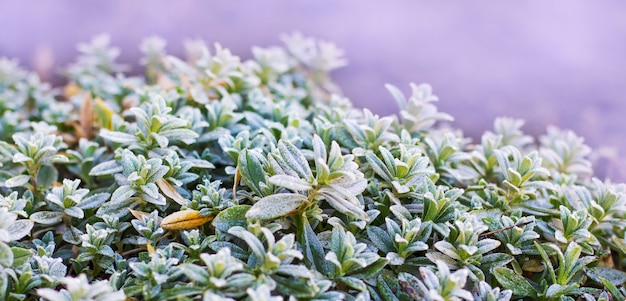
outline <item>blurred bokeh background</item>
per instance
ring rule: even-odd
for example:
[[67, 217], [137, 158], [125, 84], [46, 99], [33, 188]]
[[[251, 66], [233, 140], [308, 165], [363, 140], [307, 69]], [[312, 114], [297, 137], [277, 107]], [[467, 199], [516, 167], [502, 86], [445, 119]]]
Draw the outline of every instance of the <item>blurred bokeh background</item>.
[[[615, 0], [596, 2], [576, 0], [530, 1], [501, 1], [495, 0], [452, 2], [401, 0], [391, 2], [314, 0], [222, 1], [179, 0], [89, 1], [50, 0], [46, 1], [0, 1], [0, 56], [17, 57], [24, 66], [37, 69], [47, 80], [59, 81], [58, 72], [77, 55], [76, 45], [99, 33], [110, 33], [113, 44], [122, 48], [121, 62], [138, 63], [140, 39], [150, 35], [158, 35], [168, 40], [168, 52], [181, 55], [183, 39], [200, 38], [210, 43], [219, 42], [243, 58], [250, 58], [250, 47], [280, 44], [279, 34], [296, 31], [333, 42], [346, 51], [349, 65], [334, 73], [334, 77], [348, 97], [359, 107], [367, 107], [379, 114], [393, 114], [398, 110], [383, 85], [390, 82], [409, 94], [409, 82], [430, 83], [440, 98], [439, 109], [456, 117], [453, 126], [461, 128], [477, 142], [481, 132], [491, 128], [494, 117], [505, 116], [526, 119], [525, 131], [535, 136], [543, 134], [548, 124], [573, 130], [606, 157], [597, 163], [597, 176], [626, 181], [626, 135], [622, 132], [626, 125], [626, 2]], [[135, 64], [135, 74], [142, 71]]]

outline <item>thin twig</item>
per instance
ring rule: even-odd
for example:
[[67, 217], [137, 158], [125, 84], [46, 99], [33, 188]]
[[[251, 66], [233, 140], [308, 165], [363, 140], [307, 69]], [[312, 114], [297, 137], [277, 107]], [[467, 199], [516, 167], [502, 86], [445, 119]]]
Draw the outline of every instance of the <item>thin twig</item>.
[[479, 237], [483, 237], [488, 236], [499, 233], [500, 232], [512, 229], [515, 227], [520, 227], [525, 226], [529, 224], [533, 223], [533, 221], [528, 221], [530, 222], [526, 222], [518, 224], [500, 229], [484, 233], [480, 235], [479, 236]]
[[147, 248], [143, 247], [139, 248], [137, 248], [129, 250], [120, 254], [122, 257], [126, 257], [128, 255], [141, 252], [142, 251], [147, 251]]

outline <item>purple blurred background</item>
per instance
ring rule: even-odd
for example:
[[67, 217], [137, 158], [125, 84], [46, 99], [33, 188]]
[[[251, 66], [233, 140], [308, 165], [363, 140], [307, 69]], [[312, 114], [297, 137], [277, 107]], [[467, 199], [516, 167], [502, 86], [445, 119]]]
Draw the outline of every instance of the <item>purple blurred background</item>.
[[266, 46], [279, 44], [279, 34], [298, 30], [305, 34], [334, 42], [346, 51], [350, 65], [334, 73], [334, 77], [357, 106], [369, 108], [379, 114], [394, 114], [397, 110], [383, 83], [392, 83], [409, 94], [408, 82], [429, 82], [440, 99], [439, 109], [455, 116], [454, 126], [462, 128], [467, 135], [475, 138], [491, 127], [493, 119], [499, 115], [526, 119], [525, 131], [536, 136], [542, 134], [548, 124], [571, 129], [580, 135], [594, 148], [607, 147], [615, 149], [614, 158], [601, 160], [599, 176], [626, 181], [626, 138], [622, 130], [626, 125], [626, 21], [624, 15], [626, 2], [615, 0], [598, 2], [574, 0], [534, 1], [503, 1], [495, 0], [454, 2], [414, 1], [337, 1], [325, 0], [277, 1], [198, 1], [190, 0], [168, 1], [76, 1], [51, 0], [47, 1], [0, 1], [0, 56], [17, 57], [26, 67], [33, 68], [38, 54], [55, 58], [53, 65], [38, 64], [48, 79], [76, 56], [76, 45], [100, 33], [110, 33], [113, 44], [122, 48], [122, 63], [137, 63], [139, 55], [138, 46], [143, 37], [156, 34], [168, 40], [168, 52], [181, 55], [183, 39], [200, 38], [210, 43], [219, 42], [243, 58], [249, 58], [251, 45]]

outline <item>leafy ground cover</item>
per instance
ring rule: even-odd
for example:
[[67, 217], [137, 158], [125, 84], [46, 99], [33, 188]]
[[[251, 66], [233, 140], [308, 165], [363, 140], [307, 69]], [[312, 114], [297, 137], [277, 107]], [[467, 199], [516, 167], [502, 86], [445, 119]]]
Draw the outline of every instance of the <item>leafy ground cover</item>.
[[538, 141], [520, 131], [524, 121], [500, 117], [476, 144], [450, 125], [453, 117], [438, 111], [430, 85], [411, 85], [410, 96], [393, 86], [386, 87], [400, 108], [399, 116], [378, 116], [366, 109], [355, 109], [332, 82], [328, 73], [346, 64], [342, 51], [330, 43], [295, 34], [283, 36], [284, 47], [252, 48], [252, 60], [243, 61], [218, 44], [210, 48], [200, 41], [187, 41], [185, 59], [167, 55], [164, 41], [153, 36], [141, 44], [145, 77], [128, 76], [124, 65], [115, 62], [120, 50], [110, 46], [108, 37], [102, 35], [79, 47], [80, 55], [66, 70], [68, 85], [55, 89], [11, 60], [0, 58], [0, 300], [255, 300], [622, 300], [626, 299], [624, 263], [626, 249], [624, 185], [595, 179], [589, 158], [591, 150], [575, 133], [551, 127]]

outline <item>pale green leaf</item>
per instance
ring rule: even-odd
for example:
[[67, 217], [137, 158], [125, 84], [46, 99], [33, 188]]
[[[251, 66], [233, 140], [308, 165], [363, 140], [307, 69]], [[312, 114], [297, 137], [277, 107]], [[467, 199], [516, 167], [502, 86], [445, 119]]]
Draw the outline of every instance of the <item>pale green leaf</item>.
[[288, 215], [295, 212], [300, 206], [308, 201], [308, 198], [304, 195], [292, 193], [283, 193], [279, 194], [276, 194], [264, 197], [252, 206], [245, 216], [250, 219], [255, 219], [268, 220]]
[[19, 187], [23, 186], [27, 183], [29, 182], [30, 178], [28, 175], [19, 175], [14, 177], [13, 177], [5, 181], [5, 186], [9, 188]]
[[293, 191], [307, 191], [312, 189], [312, 187], [309, 183], [302, 179], [287, 175], [275, 175], [271, 177], [270, 176], [269, 180], [271, 184], [289, 189]]
[[63, 216], [63, 212], [43, 211], [39, 211], [41, 212], [37, 212], [30, 215], [30, 219], [35, 222], [41, 224], [47, 225], [51, 225], [56, 224], [62, 221]]

